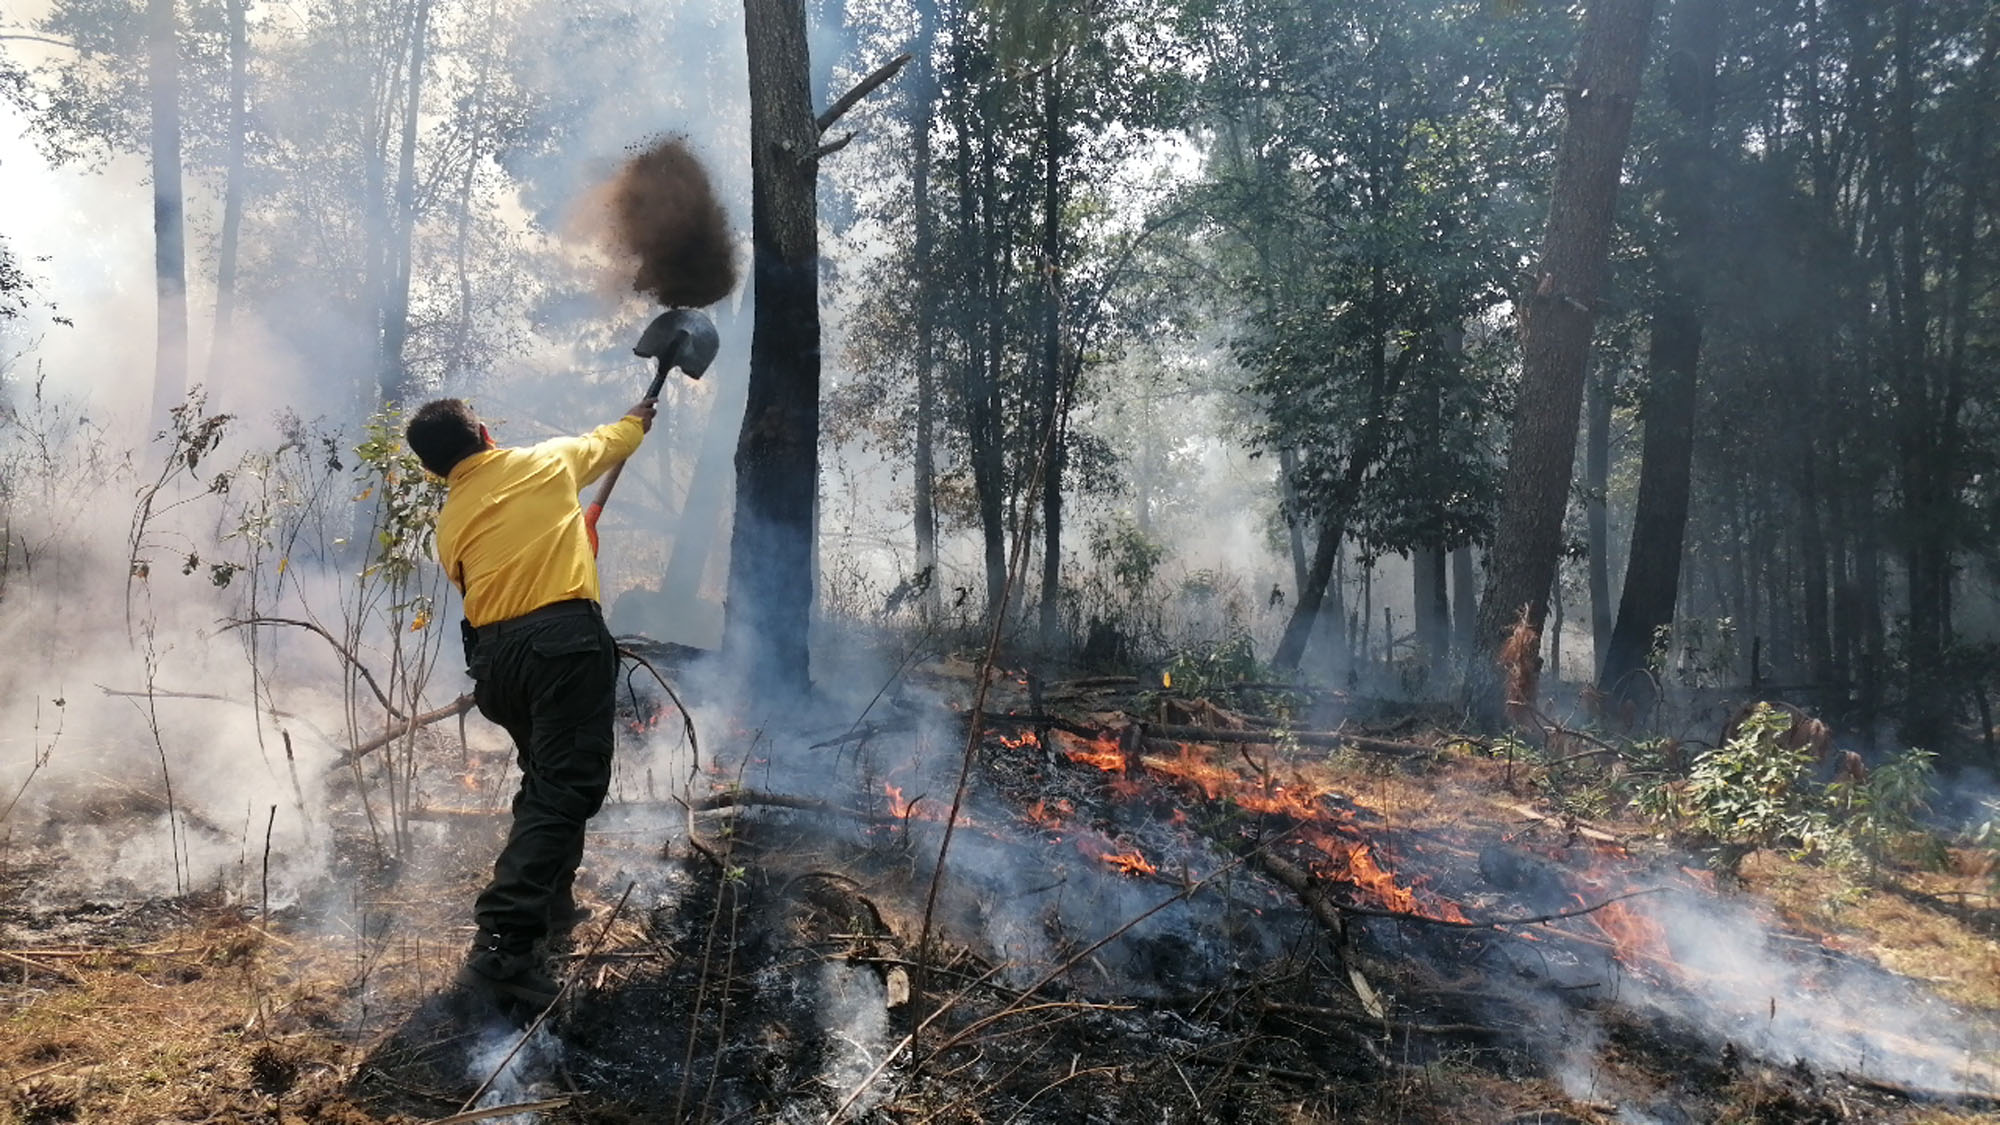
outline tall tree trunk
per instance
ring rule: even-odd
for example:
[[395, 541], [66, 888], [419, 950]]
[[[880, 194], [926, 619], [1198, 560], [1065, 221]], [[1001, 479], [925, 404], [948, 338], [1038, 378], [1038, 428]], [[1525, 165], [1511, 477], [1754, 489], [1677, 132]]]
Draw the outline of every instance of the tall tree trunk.
[[1039, 629], [1041, 651], [1052, 654], [1058, 645], [1060, 629], [1062, 507], [1066, 437], [1064, 374], [1061, 339], [1062, 257], [1060, 182], [1062, 147], [1062, 64], [1060, 58], [1051, 63], [1045, 80], [1042, 263], [1041, 416], [1046, 462], [1042, 491], [1043, 559]]
[[1279, 450], [1280, 486], [1290, 554], [1293, 570], [1295, 596], [1306, 587], [1310, 567], [1305, 547], [1304, 516], [1298, 509], [1298, 499], [1294, 481], [1298, 466], [1297, 450], [1287, 447]]
[[[1829, 570], [1828, 549], [1821, 516], [1820, 473], [1816, 464], [1818, 457], [1813, 438], [1820, 428], [1811, 426], [1796, 455], [1798, 465], [1800, 501], [1799, 550], [1803, 567], [1803, 624], [1809, 677], [1814, 684], [1824, 686], [1832, 681], [1832, 651], [1829, 627]], [[1802, 383], [1810, 381], [1800, 372]]]
[[223, 218], [219, 235], [216, 303], [207, 377], [211, 384], [219, 382], [232, 331], [235, 305], [238, 251], [243, 207], [247, 114], [247, 58], [246, 9], [248, 0], [228, 0], [229, 46], [229, 130]]
[[468, 139], [455, 211], [455, 271], [459, 291], [457, 312], [446, 379], [463, 376], [471, 366], [471, 342], [473, 330], [473, 296], [470, 267], [470, 245], [473, 193], [485, 146], [491, 129], [488, 110], [491, 93], [492, 68], [498, 31], [493, 26], [496, 0], [487, 0], [482, 16], [488, 34], [481, 47], [474, 83], [471, 134]]
[[725, 624], [725, 650], [761, 684], [784, 695], [804, 695], [810, 687], [809, 636], [813, 597], [813, 516], [817, 493], [820, 395], [820, 332], [815, 151], [819, 136], [809, 91], [809, 63], [804, 0], [744, 0], [751, 120], [754, 316], [746, 410], [735, 459], [737, 482]]
[[917, 572], [931, 576], [921, 596], [925, 619], [935, 620], [941, 608], [941, 575], [937, 574], [936, 474], [933, 441], [936, 428], [936, 335], [939, 294], [933, 260], [935, 253], [935, 226], [931, 194], [932, 128], [937, 96], [934, 66], [936, 31], [933, 4], [918, 3], [919, 30], [914, 50], [914, 71], [910, 88], [910, 126], [912, 137], [913, 284], [915, 293], [915, 419], [913, 485], [913, 516]]
[[167, 428], [172, 410], [181, 404], [188, 388], [188, 331], [181, 157], [177, 25], [174, 0], [148, 0], [148, 81], [151, 115], [150, 152], [153, 189], [157, 306], [156, 362], [149, 419], [150, 429]]
[[1471, 650], [1474, 643], [1477, 608], [1477, 582], [1472, 547], [1460, 547], [1451, 552], [1450, 561], [1453, 643], [1457, 658], [1463, 660]]
[[1609, 452], [1614, 377], [1610, 365], [1602, 365], [1596, 377], [1588, 381], [1585, 460], [1588, 582], [1590, 598], [1593, 672], [1602, 670], [1612, 631], [1613, 613], [1610, 601], [1610, 572], [1608, 514]]
[[1561, 525], [1573, 468], [1583, 382], [1600, 290], [1604, 282], [1621, 163], [1626, 150], [1653, 11], [1653, 0], [1592, 0], [1586, 9], [1577, 64], [1567, 92], [1568, 121], [1558, 154], [1536, 288], [1523, 298], [1521, 316], [1522, 378], [1510, 428], [1509, 451], [1487, 585], [1479, 616], [1480, 649], [1468, 671], [1468, 702], [1489, 722], [1500, 717], [1504, 695], [1496, 659], [1515, 618], [1525, 605], [1532, 625], [1539, 631], [1561, 549]]
[[[675, 527], [674, 544], [661, 579], [661, 613], [692, 620], [704, 616], [695, 613], [727, 503], [732, 499], [731, 456], [743, 427], [749, 385], [745, 379], [715, 379], [712, 403], [704, 424], [702, 440]], [[725, 319], [719, 325], [726, 335], [731, 328]]]
[[1447, 590], [1446, 552], [1438, 547], [1416, 547], [1411, 554], [1413, 574], [1413, 623], [1427, 684], [1434, 688], [1447, 675], [1450, 629], [1450, 615]]
[[416, 157], [431, 0], [417, 0], [411, 19], [393, 222], [387, 248], [388, 260], [380, 318], [381, 327], [378, 378], [380, 400], [385, 404], [401, 404], [408, 394], [409, 374], [404, 355], [409, 325], [409, 300], [416, 215]]
[[[978, 224], [971, 252], [979, 265], [978, 294], [971, 326], [968, 370], [973, 382], [966, 399], [976, 495], [982, 531], [988, 620], [1001, 614], [1006, 593], [1006, 520], [1004, 455], [1004, 420], [1001, 413], [1000, 378], [1004, 352], [1003, 284], [996, 223], [999, 191], [997, 146], [991, 127], [979, 131]], [[988, 123], [997, 117], [999, 98], [998, 80], [989, 76], [981, 93], [986, 105]], [[961, 133], [961, 144], [970, 143], [966, 134]]]
[[1714, 172], [1711, 150], [1716, 100], [1715, 90], [1724, 0], [1676, 0], [1670, 25], [1666, 69], [1666, 99], [1672, 120], [1660, 154], [1661, 210], [1667, 226], [1657, 258], [1658, 287], [1650, 335], [1640, 481], [1618, 619], [1600, 667], [1600, 687], [1624, 700], [1645, 705], [1652, 683], [1640, 674], [1658, 629], [1673, 622], [1682, 563], [1691, 483], [1695, 412], [1704, 310], [1700, 276], [1709, 266], [1705, 252]]

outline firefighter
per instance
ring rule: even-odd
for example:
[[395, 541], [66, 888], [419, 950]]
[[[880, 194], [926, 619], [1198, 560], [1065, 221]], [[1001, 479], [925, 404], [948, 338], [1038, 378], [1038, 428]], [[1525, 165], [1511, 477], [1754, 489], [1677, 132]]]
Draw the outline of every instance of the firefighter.
[[618, 420], [580, 436], [554, 438], [526, 448], [501, 447], [462, 399], [439, 399], [416, 410], [406, 428], [407, 441], [426, 469], [448, 482], [435, 533], [439, 561], [463, 598], [462, 635], [479, 711], [511, 735], [522, 774], [508, 837], [473, 908], [478, 931], [457, 984], [515, 1013], [539, 1013], [555, 1001], [559, 988], [540, 962], [542, 939], [567, 932], [590, 916], [574, 900], [573, 883], [583, 852], [586, 821], [601, 807], [610, 779], [618, 653], [599, 606], [599, 578], [578, 492], [636, 451], [655, 416], [655, 401], [648, 397]]

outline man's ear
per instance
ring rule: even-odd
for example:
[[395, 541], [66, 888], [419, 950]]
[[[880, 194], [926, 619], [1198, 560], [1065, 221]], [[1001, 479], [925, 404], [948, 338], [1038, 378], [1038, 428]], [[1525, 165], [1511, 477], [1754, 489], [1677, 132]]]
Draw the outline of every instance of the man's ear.
[[487, 427], [484, 423], [479, 423], [479, 435], [483, 445], [489, 448], [495, 447], [496, 444]]

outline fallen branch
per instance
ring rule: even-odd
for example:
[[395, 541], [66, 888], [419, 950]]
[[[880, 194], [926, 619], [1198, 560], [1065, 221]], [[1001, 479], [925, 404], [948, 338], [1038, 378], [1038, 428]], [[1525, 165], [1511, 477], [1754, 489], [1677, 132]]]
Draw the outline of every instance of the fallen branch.
[[531, 1102], [517, 1103], [455, 1114], [429, 1121], [425, 1125], [466, 1125], [470, 1123], [527, 1113], [537, 1113], [562, 1108], [570, 1104], [572, 1098], [565, 1096]]
[[1874, 1077], [1843, 1073], [1844, 1077], [1858, 1086], [1903, 1098], [1910, 1101], [1936, 1105], [1945, 1105], [1976, 1111], [1985, 1111], [2000, 1108], [2000, 1094], [1967, 1090], [1956, 1091], [1914, 1086]]
[[62, 978], [74, 984], [80, 985], [84, 983], [83, 979], [74, 973], [57, 965], [46, 964], [0, 949], [0, 957], [37, 972]]
[[476, 702], [473, 693], [465, 693], [456, 698], [453, 702], [437, 709], [410, 717], [399, 726], [343, 752], [327, 769], [329, 773], [349, 767], [368, 755], [405, 737], [418, 728], [468, 713], [474, 708]]
[[1412, 756], [1437, 754], [1441, 748], [1422, 744], [1374, 738], [1338, 731], [1228, 730], [1142, 722], [1140, 726], [1147, 737], [1186, 742], [1276, 744], [1288, 741], [1307, 746], [1332, 748], [1349, 747], [1371, 753]]
[[1330, 902], [1323, 892], [1323, 886], [1303, 869], [1266, 850], [1260, 849], [1249, 854], [1264, 872], [1290, 889], [1331, 934], [1355, 994], [1369, 1014], [1377, 1019], [1386, 1019], [1386, 1008], [1376, 992], [1355, 964], [1350, 952], [1349, 935], [1338, 904]]

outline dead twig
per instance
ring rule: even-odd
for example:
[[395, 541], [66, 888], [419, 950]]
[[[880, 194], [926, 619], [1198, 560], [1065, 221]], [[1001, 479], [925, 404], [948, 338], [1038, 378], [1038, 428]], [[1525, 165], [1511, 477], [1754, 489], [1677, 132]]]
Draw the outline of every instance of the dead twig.
[[83, 978], [68, 970], [56, 965], [45, 964], [5, 950], [0, 950], [0, 957], [37, 972], [61, 978], [79, 986], [85, 983]]
[[630, 648], [621, 647], [617, 650], [621, 657], [629, 658], [651, 674], [676, 707], [682, 718], [684, 731], [689, 743], [691, 755], [690, 781], [698, 774], [700, 767], [700, 753], [696, 726], [688, 709], [663, 674], [646, 658]]
[[397, 709], [366, 666], [326, 628], [314, 622], [290, 618], [256, 616], [247, 618], [228, 619], [223, 626], [224, 631], [249, 626], [290, 626], [304, 629], [322, 637], [336, 652], [366, 683], [382, 707], [394, 718], [402, 718], [402, 713]]
[[569, 1095], [532, 1102], [517, 1103], [458, 1113], [429, 1121], [424, 1125], [467, 1125], [471, 1123], [520, 1114], [545, 1112], [565, 1107], [573, 1100]]

